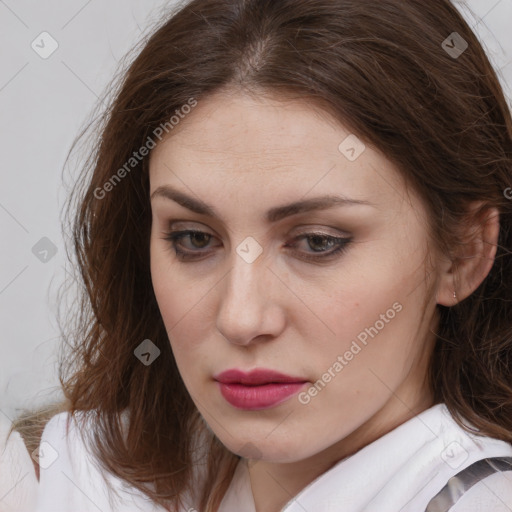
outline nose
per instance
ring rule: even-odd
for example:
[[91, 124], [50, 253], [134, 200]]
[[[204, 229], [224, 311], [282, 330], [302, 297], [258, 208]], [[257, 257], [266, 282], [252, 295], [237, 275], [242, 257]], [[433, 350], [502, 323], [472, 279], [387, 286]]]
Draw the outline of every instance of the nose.
[[235, 253], [233, 266], [224, 279], [224, 285], [219, 288], [219, 305], [217, 317], [217, 329], [230, 343], [238, 345], [246, 345], [276, 337], [283, 331], [285, 323], [285, 316], [282, 302], [284, 286], [275, 274], [267, 267], [267, 263], [262, 256], [252, 263], [248, 263]]

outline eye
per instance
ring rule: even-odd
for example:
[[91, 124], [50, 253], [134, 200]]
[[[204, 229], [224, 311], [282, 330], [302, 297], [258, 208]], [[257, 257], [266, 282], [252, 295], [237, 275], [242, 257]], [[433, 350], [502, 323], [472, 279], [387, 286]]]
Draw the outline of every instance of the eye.
[[[320, 261], [334, 258], [339, 255], [346, 249], [352, 238], [338, 237], [318, 232], [306, 233], [294, 238], [292, 244], [286, 244], [285, 247], [292, 247], [300, 259], [311, 261]], [[204, 250], [214, 236], [208, 233], [197, 230], [184, 230], [165, 233], [164, 240], [168, 241], [178, 258], [183, 261], [198, 260], [213, 251], [211, 250]], [[313, 251], [297, 251], [296, 246], [303, 240], [307, 240], [307, 246]], [[188, 240], [191, 244], [184, 247], [183, 240]]]
[[313, 233], [305, 233], [295, 238], [295, 242], [290, 246], [294, 247], [298, 246], [297, 241], [307, 240], [306, 246], [314, 250], [311, 251], [297, 251], [299, 258], [310, 261], [320, 261], [332, 259], [344, 252], [347, 248], [352, 239], [351, 237], [337, 237], [319, 232]]
[[[213, 236], [205, 232], [197, 230], [183, 230], [181, 231], [175, 231], [166, 233], [164, 239], [168, 241], [171, 247], [175, 252], [177, 257], [181, 260], [197, 259], [197, 256], [204, 256], [206, 251], [198, 251], [193, 249], [202, 249], [208, 245], [208, 243]], [[183, 239], [187, 239], [191, 242], [192, 248], [187, 248], [183, 249], [182, 242]]]

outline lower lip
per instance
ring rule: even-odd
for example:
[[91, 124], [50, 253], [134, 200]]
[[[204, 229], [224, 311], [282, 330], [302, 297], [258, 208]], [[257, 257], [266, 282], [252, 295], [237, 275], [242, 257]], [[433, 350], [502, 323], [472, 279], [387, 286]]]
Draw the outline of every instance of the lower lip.
[[270, 408], [278, 405], [297, 393], [306, 385], [306, 382], [290, 382], [288, 383], [271, 383], [263, 385], [251, 386], [236, 383], [228, 384], [218, 383], [223, 397], [233, 406], [239, 409], [248, 410], [258, 410]]

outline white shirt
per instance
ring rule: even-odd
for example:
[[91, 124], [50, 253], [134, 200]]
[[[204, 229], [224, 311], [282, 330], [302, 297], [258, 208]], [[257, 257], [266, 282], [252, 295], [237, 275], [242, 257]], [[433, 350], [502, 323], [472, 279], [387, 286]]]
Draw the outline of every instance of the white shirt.
[[34, 466], [31, 458], [19, 433], [15, 431], [6, 439], [11, 426], [11, 422], [4, 418], [0, 411], [0, 512], [30, 512], [34, 510], [36, 505], [37, 487], [37, 479]]
[[[428, 503], [444, 486], [449, 478], [474, 462], [489, 457], [512, 457], [512, 446], [506, 442], [490, 438], [470, 435], [457, 425], [443, 403], [426, 410], [337, 464], [306, 487], [283, 508], [283, 512], [424, 512]], [[44, 430], [41, 446], [49, 453], [50, 446], [59, 456], [46, 468], [41, 468], [38, 505], [35, 512], [93, 511], [112, 512], [144, 511], [164, 512], [164, 509], [153, 504], [138, 491], [124, 484], [112, 475], [103, 473], [96, 465], [77, 433], [75, 426], [71, 423], [69, 436], [64, 432], [68, 413], [62, 413], [53, 417]], [[494, 474], [469, 489], [450, 512], [512, 512], [512, 470]], [[246, 460], [241, 459], [228, 490], [221, 503], [220, 512], [255, 512]], [[105, 479], [112, 484], [120, 496], [109, 503]], [[182, 512], [187, 512], [196, 504], [188, 503]]]

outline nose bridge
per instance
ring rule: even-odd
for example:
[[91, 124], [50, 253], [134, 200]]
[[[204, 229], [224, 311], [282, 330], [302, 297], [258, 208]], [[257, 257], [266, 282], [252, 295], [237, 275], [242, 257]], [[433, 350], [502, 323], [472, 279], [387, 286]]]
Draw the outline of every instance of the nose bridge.
[[235, 246], [233, 247], [232, 260], [232, 267], [227, 277], [228, 281], [227, 292], [235, 299], [239, 298], [249, 300], [252, 298], [257, 298], [258, 291], [258, 284], [265, 280], [268, 270], [266, 267], [266, 254], [263, 254], [263, 246], [256, 239], [251, 236], [247, 236]]
[[237, 253], [233, 255], [233, 262], [232, 267], [225, 278], [225, 285], [221, 293], [217, 322], [217, 329], [231, 342], [240, 344], [247, 343], [255, 336], [265, 333], [271, 326], [265, 325], [266, 311], [270, 306], [270, 284], [271, 272], [267, 269], [265, 259], [260, 255], [252, 261], [241, 256], [238, 252], [247, 247], [242, 243], [237, 249]]
[[234, 304], [229, 304], [231, 308], [244, 304], [244, 310], [253, 309], [259, 304], [261, 305], [264, 301], [261, 295], [265, 288], [260, 285], [266, 280], [268, 270], [261, 256], [254, 261], [249, 263], [238, 254], [233, 256], [233, 264], [231, 270], [227, 276], [227, 285], [223, 302], [227, 303], [234, 302]]

